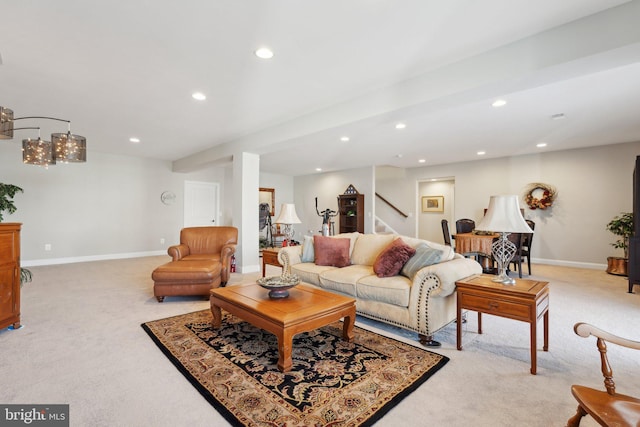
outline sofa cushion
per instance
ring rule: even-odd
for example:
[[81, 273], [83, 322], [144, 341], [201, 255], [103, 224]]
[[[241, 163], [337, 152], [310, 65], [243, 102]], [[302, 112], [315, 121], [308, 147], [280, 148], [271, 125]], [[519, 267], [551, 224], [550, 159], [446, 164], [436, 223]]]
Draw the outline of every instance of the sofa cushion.
[[408, 278], [399, 275], [385, 278], [380, 278], [375, 275], [360, 278], [356, 286], [356, 295], [359, 300], [371, 300], [403, 307], [408, 307], [412, 282]]
[[310, 283], [315, 285], [320, 286], [320, 274], [324, 272], [329, 270], [338, 269], [337, 267], [329, 266], [319, 266], [312, 263], [300, 263], [291, 265], [291, 273], [298, 275], [298, 276], [302, 282]]
[[330, 237], [335, 238], [349, 238], [350, 240], [349, 257], [351, 258], [355, 245], [356, 240], [357, 241], [358, 237], [362, 235], [362, 233], [357, 232], [353, 232], [351, 233], [341, 233], [337, 235], [333, 236]]
[[356, 240], [353, 252], [351, 256], [351, 263], [353, 264], [373, 266], [377, 256], [382, 252], [382, 250], [394, 240], [395, 236], [391, 234], [361, 234]]
[[418, 271], [424, 267], [438, 263], [442, 260], [443, 255], [442, 251], [432, 247], [426, 243], [422, 243], [416, 247], [415, 255], [409, 259], [401, 270], [401, 274], [412, 280]]
[[305, 235], [303, 241], [301, 259], [302, 262], [314, 262], [315, 258], [314, 245], [314, 241], [313, 236]]
[[356, 295], [356, 284], [361, 278], [373, 275], [373, 270], [371, 266], [357, 265], [352, 265], [342, 268], [338, 268], [322, 272], [319, 277], [320, 281], [320, 286], [325, 289], [340, 292], [340, 293], [355, 297]]
[[344, 267], [350, 265], [349, 254], [349, 248], [350, 240], [347, 238], [334, 238], [323, 236], [314, 236], [315, 265], [327, 266]]
[[442, 257], [440, 262], [448, 261], [453, 259], [456, 255], [454, 249], [450, 246], [445, 245], [430, 241], [426, 241], [423, 239], [414, 238], [406, 236], [401, 236], [404, 242], [413, 248], [417, 248], [417, 246], [426, 243], [433, 249], [438, 250], [442, 252]]
[[405, 243], [401, 238], [397, 238], [390, 243], [377, 257], [373, 265], [373, 269], [377, 276], [381, 278], [394, 276], [398, 274], [406, 262], [415, 254], [416, 250]]

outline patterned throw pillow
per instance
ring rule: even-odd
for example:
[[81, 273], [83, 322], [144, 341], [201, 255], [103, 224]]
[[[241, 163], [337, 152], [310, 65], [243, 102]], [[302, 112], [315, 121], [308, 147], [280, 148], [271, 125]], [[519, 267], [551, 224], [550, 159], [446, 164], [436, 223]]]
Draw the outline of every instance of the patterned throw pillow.
[[397, 275], [405, 264], [416, 252], [416, 250], [409, 246], [400, 238], [399, 238], [392, 241], [377, 257], [373, 265], [373, 269], [378, 277], [389, 277]]
[[443, 254], [442, 251], [432, 248], [427, 243], [421, 243], [416, 248], [416, 253], [409, 259], [401, 270], [401, 274], [413, 280], [418, 271], [424, 267], [438, 263], [441, 259]]
[[333, 238], [325, 236], [319, 236], [315, 235], [314, 240], [315, 264], [325, 266], [345, 267], [350, 265], [349, 251], [350, 239], [346, 238]]

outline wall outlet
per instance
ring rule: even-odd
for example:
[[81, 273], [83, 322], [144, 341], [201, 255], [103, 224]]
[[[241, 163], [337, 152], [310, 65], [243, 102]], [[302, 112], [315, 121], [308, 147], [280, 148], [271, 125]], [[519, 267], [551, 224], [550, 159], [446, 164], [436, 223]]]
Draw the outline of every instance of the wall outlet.
[[160, 244], [165, 244], [165, 239], [164, 238], [160, 238]]
[[44, 250], [47, 251], [51, 251], [52, 249], [52, 245], [50, 244], [45, 244], [44, 246]]

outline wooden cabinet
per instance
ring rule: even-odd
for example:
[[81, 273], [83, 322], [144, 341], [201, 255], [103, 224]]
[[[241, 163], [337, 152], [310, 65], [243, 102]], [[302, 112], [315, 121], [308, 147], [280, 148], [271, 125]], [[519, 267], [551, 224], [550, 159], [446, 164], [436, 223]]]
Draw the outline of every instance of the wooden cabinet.
[[21, 224], [17, 223], [0, 223], [0, 330], [11, 325], [15, 328], [20, 327], [20, 234]]
[[364, 233], [364, 194], [343, 194], [338, 197], [339, 227], [339, 233], [345, 233], [356, 232]]

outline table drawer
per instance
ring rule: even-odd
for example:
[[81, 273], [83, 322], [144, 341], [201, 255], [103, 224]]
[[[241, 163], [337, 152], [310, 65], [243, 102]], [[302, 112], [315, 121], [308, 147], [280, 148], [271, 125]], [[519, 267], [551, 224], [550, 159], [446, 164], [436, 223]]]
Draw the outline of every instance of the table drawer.
[[490, 298], [478, 295], [461, 293], [459, 296], [462, 306], [467, 309], [478, 311], [490, 314], [494, 313], [501, 316], [519, 320], [528, 321], [530, 320], [530, 305], [528, 304], [511, 301], [495, 298]]

